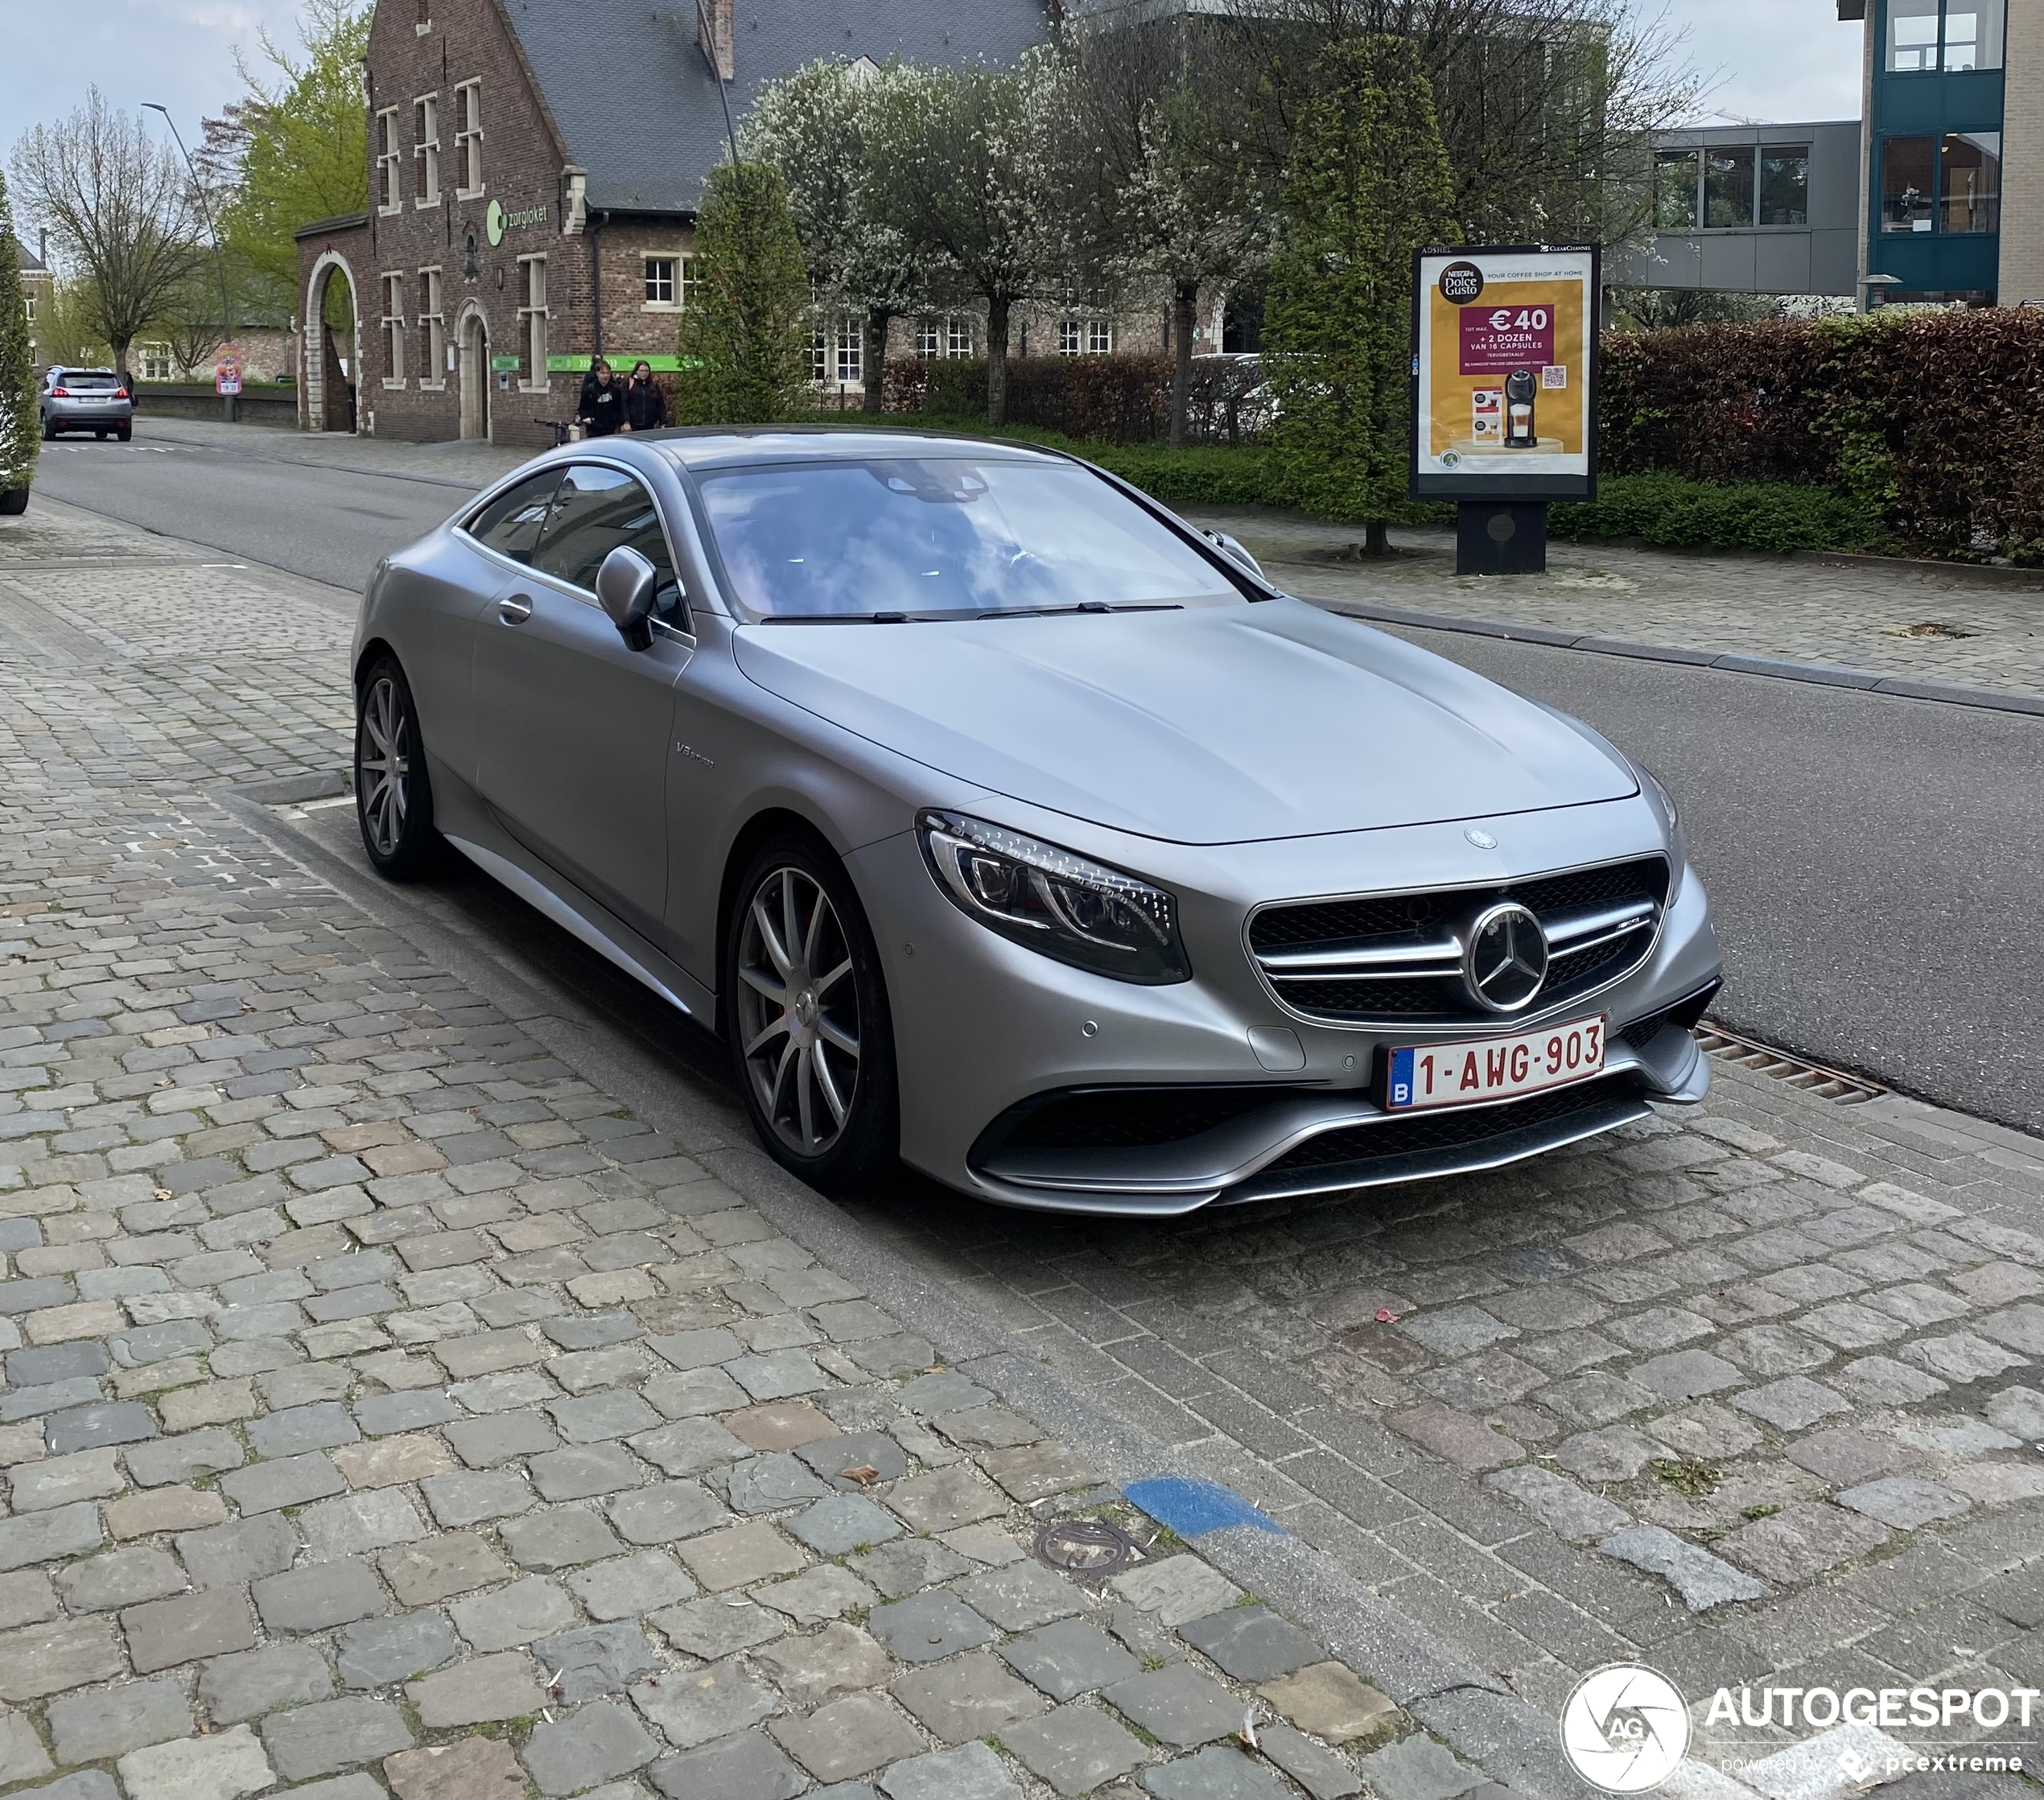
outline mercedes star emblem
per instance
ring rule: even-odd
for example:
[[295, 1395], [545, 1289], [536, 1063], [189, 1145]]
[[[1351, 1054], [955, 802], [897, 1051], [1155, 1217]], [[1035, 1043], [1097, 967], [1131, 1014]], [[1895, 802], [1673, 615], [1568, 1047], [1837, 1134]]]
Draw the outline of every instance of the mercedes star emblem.
[[1507, 900], [1492, 905], [1477, 915], [1467, 929], [1461, 963], [1463, 981], [1474, 1001], [1486, 1010], [1500, 1014], [1522, 1011], [1539, 993], [1547, 974], [1550, 950], [1538, 917], [1520, 903]]
[[1498, 839], [1491, 834], [1480, 828], [1465, 829], [1465, 835], [1468, 841], [1477, 847], [1487, 850], [1495, 849], [1498, 846]]

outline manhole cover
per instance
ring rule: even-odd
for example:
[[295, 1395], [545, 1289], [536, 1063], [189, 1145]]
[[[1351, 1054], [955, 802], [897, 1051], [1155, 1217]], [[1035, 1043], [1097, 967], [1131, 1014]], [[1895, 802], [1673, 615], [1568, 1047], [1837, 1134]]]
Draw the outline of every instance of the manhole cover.
[[1057, 1522], [1045, 1526], [1038, 1532], [1033, 1546], [1035, 1556], [1047, 1565], [1096, 1580], [1118, 1571], [1137, 1555], [1136, 1545], [1118, 1528], [1104, 1522], [1080, 1519]]

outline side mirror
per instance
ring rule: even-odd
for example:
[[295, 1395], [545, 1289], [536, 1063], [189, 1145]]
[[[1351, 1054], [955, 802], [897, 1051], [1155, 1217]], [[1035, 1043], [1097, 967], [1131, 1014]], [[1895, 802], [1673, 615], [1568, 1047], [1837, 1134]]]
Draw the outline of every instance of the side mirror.
[[628, 546], [619, 546], [607, 554], [596, 575], [595, 590], [599, 602], [629, 648], [641, 651], [650, 646], [652, 635], [649, 624], [659, 576], [651, 560]]
[[1266, 579], [1258, 562], [1236, 538], [1227, 533], [1208, 530], [1205, 534], [1216, 546], [1233, 560], [1260, 579]]

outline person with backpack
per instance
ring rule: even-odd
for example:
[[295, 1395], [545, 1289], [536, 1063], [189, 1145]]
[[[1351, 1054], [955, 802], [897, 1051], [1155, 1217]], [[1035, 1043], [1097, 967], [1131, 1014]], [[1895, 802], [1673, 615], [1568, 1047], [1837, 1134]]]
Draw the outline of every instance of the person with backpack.
[[649, 363], [642, 359], [635, 364], [624, 393], [625, 430], [640, 431], [660, 428], [670, 423], [665, 393], [654, 380]]

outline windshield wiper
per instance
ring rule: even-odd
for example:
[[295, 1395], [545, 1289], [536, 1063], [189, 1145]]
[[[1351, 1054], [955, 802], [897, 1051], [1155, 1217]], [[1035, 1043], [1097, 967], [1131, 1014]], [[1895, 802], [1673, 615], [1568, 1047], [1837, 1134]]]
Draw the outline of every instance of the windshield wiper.
[[1012, 618], [1176, 610], [1184, 610], [1181, 603], [1103, 603], [1096, 601], [1080, 603], [1072, 605], [1029, 608], [997, 608], [978, 613], [979, 619]]
[[938, 614], [913, 614], [896, 610], [856, 613], [766, 614], [759, 622], [762, 624], [812, 625], [859, 623], [892, 624], [925, 621], [949, 615]]

